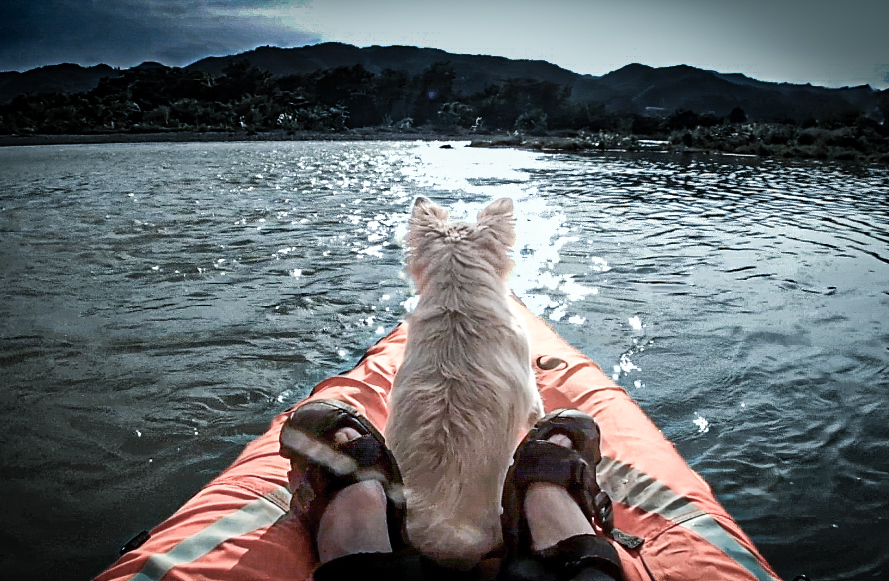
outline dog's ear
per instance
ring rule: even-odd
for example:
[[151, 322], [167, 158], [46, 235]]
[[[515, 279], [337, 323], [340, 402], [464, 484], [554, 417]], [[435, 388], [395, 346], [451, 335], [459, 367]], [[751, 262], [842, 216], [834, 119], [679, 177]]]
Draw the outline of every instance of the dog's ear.
[[426, 271], [426, 266], [435, 253], [429, 250], [430, 244], [434, 244], [443, 230], [443, 225], [448, 217], [448, 211], [424, 197], [420, 196], [415, 201], [410, 220], [406, 240], [409, 253], [407, 266], [410, 273], [419, 286], [422, 272]]
[[415, 201], [413, 208], [411, 222], [428, 223], [435, 221], [443, 221], [448, 219], [448, 211], [423, 196], [419, 196]]
[[513, 214], [513, 199], [505, 197], [495, 201], [479, 212], [478, 217], [478, 221], [491, 218], [500, 217], [511, 219]]
[[435, 244], [444, 229], [443, 225], [448, 217], [448, 211], [424, 197], [420, 196], [415, 200], [406, 238], [408, 250], [407, 269], [417, 286], [418, 291], [422, 294], [425, 290], [425, 275], [429, 262], [436, 257]]
[[502, 243], [512, 247], [516, 239], [515, 230], [515, 222], [513, 214], [513, 200], [510, 198], [502, 198], [495, 201], [479, 212], [477, 220], [478, 227], [494, 233], [498, 240]]

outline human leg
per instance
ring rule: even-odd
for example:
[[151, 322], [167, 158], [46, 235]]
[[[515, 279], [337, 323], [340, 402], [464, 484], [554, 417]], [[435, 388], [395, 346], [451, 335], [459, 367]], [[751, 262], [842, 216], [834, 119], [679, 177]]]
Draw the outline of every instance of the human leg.
[[500, 577], [503, 581], [545, 580], [550, 581], [610, 581], [620, 579], [620, 561], [614, 549], [600, 532], [610, 527], [610, 507], [601, 493], [595, 479], [595, 467], [600, 458], [598, 447], [598, 429], [590, 417], [574, 410], [559, 410], [543, 418], [520, 444], [504, 485], [503, 506], [503, 529], [507, 555]]
[[401, 478], [396, 464], [376, 429], [353, 409], [339, 401], [325, 400], [308, 403], [293, 412], [280, 433], [281, 453], [291, 460], [290, 485], [293, 495], [293, 509], [314, 537], [321, 566], [313, 573], [316, 581], [345, 578], [350, 575], [368, 579], [420, 579], [418, 557], [405, 548], [402, 538], [404, 503], [401, 494]]

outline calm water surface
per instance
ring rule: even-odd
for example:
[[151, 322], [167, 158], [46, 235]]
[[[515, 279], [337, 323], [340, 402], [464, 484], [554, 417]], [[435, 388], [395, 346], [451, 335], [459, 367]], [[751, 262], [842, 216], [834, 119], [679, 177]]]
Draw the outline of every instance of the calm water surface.
[[110, 564], [123, 541], [163, 519], [234, 459], [243, 445], [265, 430], [271, 417], [306, 395], [315, 382], [352, 366], [371, 343], [402, 319], [411, 303], [401, 244], [412, 199], [422, 193], [470, 218], [494, 197], [511, 196], [517, 201], [518, 239], [513, 287], [527, 305], [613, 376], [645, 410], [785, 578], [806, 572], [814, 581], [889, 577], [889, 331], [889, 170], [725, 159], [548, 156], [511, 150], [441, 149], [434, 143], [288, 143], [59, 146], [0, 149], [0, 471], [0, 577], [85, 579]]

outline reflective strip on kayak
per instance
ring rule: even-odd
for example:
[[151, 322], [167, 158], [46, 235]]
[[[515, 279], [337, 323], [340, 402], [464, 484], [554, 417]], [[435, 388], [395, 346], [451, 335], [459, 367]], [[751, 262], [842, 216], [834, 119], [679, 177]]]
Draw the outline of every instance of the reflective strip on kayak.
[[628, 507], [657, 515], [693, 533], [719, 550], [759, 581], [774, 581], [774, 577], [761, 566], [753, 554], [731, 537], [710, 515], [705, 513], [689, 501], [648, 475], [618, 460], [603, 457], [597, 470], [600, 475], [602, 487], [611, 497], [613, 502], [618, 502]]
[[272, 525], [286, 513], [279, 504], [283, 498], [289, 503], [290, 493], [286, 488], [280, 487], [247, 504], [238, 510], [223, 517], [180, 542], [166, 553], [154, 554], [149, 557], [139, 573], [131, 577], [131, 581], [160, 581], [171, 569], [200, 559], [222, 543], [228, 540]]

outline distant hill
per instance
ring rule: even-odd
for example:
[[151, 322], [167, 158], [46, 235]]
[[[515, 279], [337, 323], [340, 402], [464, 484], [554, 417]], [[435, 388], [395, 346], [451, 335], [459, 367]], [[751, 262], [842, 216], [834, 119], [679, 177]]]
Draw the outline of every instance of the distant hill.
[[370, 72], [379, 73], [388, 68], [413, 76], [421, 73], [435, 62], [449, 61], [457, 74], [454, 88], [457, 94], [469, 95], [508, 79], [523, 78], [552, 82], [569, 87], [574, 101], [595, 101], [604, 103], [609, 110], [644, 114], [663, 110], [665, 114], [681, 108], [724, 115], [739, 106], [754, 118], [791, 118], [800, 121], [805, 118], [839, 114], [873, 107], [879, 92], [867, 86], [838, 89], [758, 81], [738, 73], [726, 74], [683, 65], [659, 68], [638, 64], [631, 64], [600, 77], [575, 73], [544, 61], [534, 60], [514, 60], [494, 56], [455, 54], [436, 49], [401, 46], [360, 48], [342, 43], [326, 43], [313, 46], [285, 49], [264, 46], [238, 55], [203, 59], [185, 68], [218, 74], [230, 63], [243, 60], [274, 75], [305, 74], [320, 70], [359, 64]]
[[496, 56], [456, 54], [437, 49], [406, 46], [374, 46], [362, 48], [340, 43], [326, 43], [296, 48], [261, 47], [238, 55], [205, 58], [184, 68], [191, 70], [198, 70], [218, 74], [229, 64], [246, 59], [252, 65], [276, 75], [306, 74], [321, 70], [360, 65], [370, 72], [378, 74], [387, 69], [403, 72], [410, 76], [420, 75], [436, 62], [451, 62], [456, 72], [455, 89], [459, 94], [471, 94], [484, 89], [486, 85], [497, 84], [507, 79], [526, 78], [571, 86], [580, 75], [544, 61], [538, 60], [514, 60]]
[[640, 64], [631, 64], [600, 77], [582, 76], [574, 86], [573, 97], [578, 100], [602, 101], [611, 110], [645, 113], [647, 109], [661, 109], [667, 112], [682, 109], [726, 115], [735, 107], [741, 107], [750, 117], [758, 119], [772, 119], [785, 117], [801, 121], [808, 117], [816, 118], [864, 110], [873, 107], [880, 92], [868, 86], [836, 89], [784, 83], [772, 83], [751, 79], [739, 73], [729, 74], [699, 69], [684, 65], [656, 68]]
[[[292, 48], [261, 47], [238, 55], [206, 58], [187, 66], [185, 70], [204, 71], [218, 76], [230, 63], [243, 61], [277, 76], [311, 73], [315, 71], [360, 65], [375, 75], [389, 68], [412, 77], [421, 74], [436, 62], [450, 62], [456, 75], [453, 88], [456, 95], [468, 96], [510, 79], [529, 79], [554, 83], [566, 87], [573, 101], [602, 103], [606, 110], [647, 115], [664, 116], [680, 108], [723, 116], [738, 106], [751, 118], [759, 120], [792, 119], [796, 121], [871, 112], [882, 104], [884, 111], [889, 91], [880, 92], [867, 86], [838, 89], [758, 81], [737, 73], [723, 73], [682, 66], [655, 68], [640, 64], [631, 64], [600, 77], [578, 74], [541, 60], [514, 60], [496, 56], [455, 54], [436, 49], [399, 46], [361, 48], [341, 43], [325, 43], [311, 46]], [[0, 73], [0, 103], [6, 103], [19, 94], [41, 92], [79, 92], [95, 88], [102, 77], [118, 76], [120, 72], [105, 65], [86, 68], [70, 64], [43, 67], [22, 73], [12, 72]], [[159, 63], [144, 63], [138, 67], [160, 67]]]
[[91, 67], [83, 67], [79, 65], [68, 63], [41, 67], [24, 72], [0, 72], [0, 104], [7, 102], [17, 95], [31, 93], [58, 92], [68, 93], [88, 91], [96, 87], [101, 79], [105, 77], [117, 76], [119, 72], [107, 65], [102, 64]]

